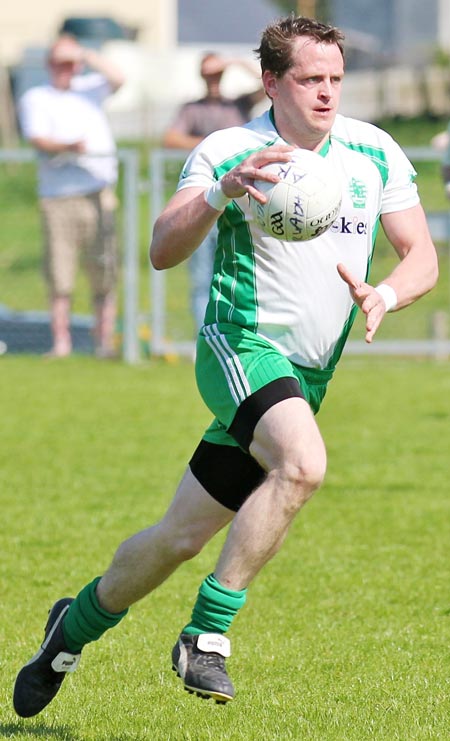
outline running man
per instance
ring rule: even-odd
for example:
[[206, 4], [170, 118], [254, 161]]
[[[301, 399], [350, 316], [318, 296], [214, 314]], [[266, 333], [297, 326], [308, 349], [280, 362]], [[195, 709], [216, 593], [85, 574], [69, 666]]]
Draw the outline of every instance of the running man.
[[[58, 600], [50, 612], [42, 647], [17, 676], [14, 701], [19, 716], [38, 714], [53, 699], [66, 673], [77, 666], [83, 648], [123, 619], [129, 607], [163, 583], [181, 563], [195, 556], [214, 534], [231, 523], [217, 563], [201, 584], [194, 607], [173, 648], [172, 663], [187, 690], [227, 703], [236, 693], [224, 665], [230, 654], [228, 631], [236, 614], [244, 606], [251, 583], [280, 548], [297, 513], [320, 486], [326, 471], [326, 449], [315, 417], [340, 356], [358, 307], [365, 315], [367, 343], [372, 341], [387, 312], [404, 308], [433, 288], [438, 276], [437, 258], [416, 188], [413, 167], [391, 136], [374, 126], [337, 114], [344, 74], [343, 35], [337, 29], [308, 18], [289, 16], [266, 27], [258, 51], [265, 90], [272, 109], [244, 126], [213, 132], [191, 153], [182, 172], [179, 187], [156, 222], [150, 254], [156, 269], [167, 269], [188, 258], [217, 221], [219, 233], [214, 272], [206, 318], [198, 338], [196, 368], [199, 389], [214, 418], [191, 459], [169, 509], [161, 521], [133, 536], [120, 545], [107, 572], [84, 587], [75, 599]], [[343, 181], [342, 211], [329, 231], [310, 242], [295, 244], [275, 240], [262, 233], [252, 219], [247, 196], [265, 201], [254, 185], [256, 179], [277, 180], [260, 169], [269, 162], [288, 163], [294, 147], [309, 149], [330, 160]], [[380, 224], [400, 259], [393, 271], [375, 288], [368, 281], [376, 233]]]

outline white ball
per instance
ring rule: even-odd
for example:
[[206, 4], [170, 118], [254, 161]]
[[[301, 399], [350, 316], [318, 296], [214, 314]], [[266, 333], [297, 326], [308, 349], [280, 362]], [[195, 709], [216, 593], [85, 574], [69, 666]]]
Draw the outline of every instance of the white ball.
[[341, 182], [338, 175], [328, 160], [316, 153], [306, 149], [296, 149], [291, 154], [290, 163], [272, 163], [260, 168], [278, 174], [281, 181], [275, 184], [259, 180], [255, 181], [255, 187], [267, 196], [267, 202], [263, 205], [250, 196], [250, 206], [254, 219], [264, 232], [278, 239], [288, 241], [305, 241], [313, 239], [327, 230], [339, 215], [342, 197]]

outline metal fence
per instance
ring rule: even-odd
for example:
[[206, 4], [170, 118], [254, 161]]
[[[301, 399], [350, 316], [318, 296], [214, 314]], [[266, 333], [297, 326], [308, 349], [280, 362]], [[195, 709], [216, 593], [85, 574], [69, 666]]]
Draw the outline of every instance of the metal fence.
[[[132, 148], [119, 148], [120, 171], [119, 190], [122, 264], [120, 286], [120, 314], [117, 332], [118, 346], [125, 361], [132, 364], [148, 356], [164, 356], [170, 359], [176, 356], [193, 357], [195, 346], [195, 331], [189, 303], [189, 278], [185, 263], [169, 271], [155, 271], [149, 264], [147, 252], [154, 222], [176, 186], [180, 169], [187, 153], [173, 150], [155, 149], [149, 154], [148, 177], [140, 181], [138, 151]], [[0, 237], [0, 351], [41, 353], [48, 349], [51, 339], [44, 283], [40, 273], [41, 234], [35, 189], [36, 159], [32, 149], [0, 150], [0, 185], [3, 189], [3, 221]], [[449, 291], [447, 306], [428, 323], [433, 325], [431, 330], [408, 339], [379, 340], [369, 347], [362, 341], [350, 340], [345, 348], [347, 353], [417, 354], [446, 357], [450, 355], [448, 336]], [[75, 351], [89, 353], [93, 351], [91, 332], [94, 321], [86, 300], [80, 312], [74, 311], [72, 328]], [[447, 251], [450, 266], [450, 212], [443, 210], [426, 214], [433, 236]], [[437, 161], [438, 154], [429, 148], [412, 148], [405, 151], [412, 161]]]

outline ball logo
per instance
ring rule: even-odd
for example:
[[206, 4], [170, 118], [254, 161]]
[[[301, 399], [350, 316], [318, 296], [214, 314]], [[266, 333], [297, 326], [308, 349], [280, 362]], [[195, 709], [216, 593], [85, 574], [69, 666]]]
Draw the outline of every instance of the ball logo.
[[281, 240], [297, 242], [313, 239], [327, 230], [339, 214], [342, 195], [342, 185], [340, 176], [332, 166], [329, 160], [312, 151], [299, 149], [292, 151], [290, 163], [274, 163], [266, 165], [261, 169], [276, 174], [280, 181], [275, 184], [264, 180], [255, 180], [255, 187], [266, 196], [266, 203], [261, 204], [250, 196], [249, 203], [253, 217], [261, 229], [271, 236]]
[[280, 237], [284, 235], [283, 219], [283, 215], [281, 211], [271, 214], [270, 219], [270, 225], [272, 232], [276, 235]]

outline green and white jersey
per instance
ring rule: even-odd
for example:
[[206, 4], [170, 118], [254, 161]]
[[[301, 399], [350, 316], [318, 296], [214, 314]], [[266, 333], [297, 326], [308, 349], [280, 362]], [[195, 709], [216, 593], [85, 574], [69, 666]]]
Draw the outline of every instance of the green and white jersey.
[[[309, 242], [284, 242], [265, 235], [253, 220], [247, 196], [231, 201], [218, 221], [219, 232], [209, 304], [206, 313], [205, 324], [231, 324], [241, 326], [265, 338], [294, 363], [309, 368], [332, 369], [339, 358], [356, 312], [348, 287], [339, 276], [336, 267], [340, 261], [361, 280], [367, 280], [381, 214], [407, 209], [419, 203], [414, 169], [400, 148], [387, 133], [372, 125], [338, 115], [330, 137], [320, 154], [329, 159], [342, 178], [343, 198], [340, 214], [328, 231]], [[243, 127], [224, 129], [209, 135], [188, 157], [180, 179], [178, 189], [194, 186], [207, 187], [253, 152], [276, 143], [284, 143], [277, 133], [271, 113], [267, 112]]]

